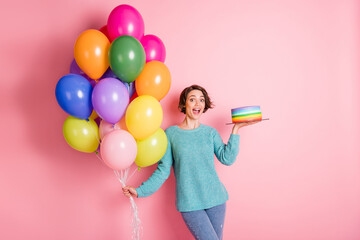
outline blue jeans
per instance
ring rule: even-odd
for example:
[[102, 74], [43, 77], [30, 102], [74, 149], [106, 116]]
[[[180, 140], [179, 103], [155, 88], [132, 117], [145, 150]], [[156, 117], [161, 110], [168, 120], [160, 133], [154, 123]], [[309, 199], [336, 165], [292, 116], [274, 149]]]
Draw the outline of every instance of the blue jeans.
[[208, 209], [186, 212], [180, 212], [188, 228], [196, 240], [221, 240], [223, 236], [223, 230], [225, 217], [226, 205], [225, 203]]

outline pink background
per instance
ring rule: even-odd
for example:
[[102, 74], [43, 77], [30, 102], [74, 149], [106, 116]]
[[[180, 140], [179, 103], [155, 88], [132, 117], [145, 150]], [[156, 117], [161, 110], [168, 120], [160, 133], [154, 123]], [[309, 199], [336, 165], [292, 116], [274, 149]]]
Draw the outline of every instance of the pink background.
[[[183, 88], [195, 83], [205, 86], [217, 106], [203, 116], [203, 123], [215, 126], [226, 142], [232, 129], [224, 123], [231, 121], [230, 108], [251, 105], [260, 105], [264, 116], [271, 120], [241, 130], [240, 154], [236, 163], [229, 167], [216, 164], [219, 175], [230, 195], [223, 239], [264, 240], [360, 240], [360, 158], [359, 9], [359, 2], [354, 0], [312, 1], [266, 1], [234, 0], [212, 1], [103, 1], [96, 0], [30, 1], [21, 0], [3, 2], [0, 12], [2, 27], [0, 67], [1, 71], [0, 91], [2, 151], [0, 165], [0, 239], [130, 239], [130, 202], [121, 194], [121, 188], [112, 171], [97, 159], [95, 155], [78, 152], [67, 145], [62, 134], [62, 124], [67, 116], [57, 104], [54, 91], [58, 79], [68, 73], [76, 38], [83, 31], [90, 28], [98, 29], [105, 25], [109, 14], [114, 7], [123, 3], [133, 5], [142, 15], [145, 22], [145, 33], [158, 35], [164, 42], [167, 50], [166, 64], [172, 75], [172, 85], [169, 93], [161, 102], [164, 112], [163, 128], [179, 123], [184, 116], [177, 112], [178, 95]], [[143, 225], [143, 239], [190, 239], [191, 237], [174, 205], [174, 178], [173, 174], [157, 193], [150, 197], [136, 200]], [[131, 180], [129, 184], [137, 186], [155, 170], [155, 166], [141, 169]]]

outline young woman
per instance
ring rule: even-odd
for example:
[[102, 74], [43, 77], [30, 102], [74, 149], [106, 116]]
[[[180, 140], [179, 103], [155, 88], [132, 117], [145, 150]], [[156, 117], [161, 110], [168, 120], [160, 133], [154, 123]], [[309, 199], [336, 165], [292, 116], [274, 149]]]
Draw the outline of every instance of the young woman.
[[214, 153], [219, 161], [223, 164], [230, 165], [235, 161], [239, 151], [239, 137], [238, 133], [240, 128], [260, 121], [234, 124], [228, 143], [224, 144], [217, 130], [209, 126], [204, 125], [200, 123], [200, 118], [208, 109], [213, 107], [212, 103], [205, 89], [197, 85], [193, 85], [184, 89], [181, 94], [178, 109], [185, 114], [185, 118], [182, 123], [170, 127], [166, 129], [168, 144], [166, 152], [162, 159], [158, 163], [158, 167], [147, 181], [143, 182], [137, 189], [127, 186], [123, 188], [124, 195], [128, 197], [146, 197], [156, 192], [170, 175], [171, 167], [173, 167], [176, 183], [176, 208], [181, 214], [186, 224], [193, 236], [197, 239], [215, 240], [222, 239], [226, 205], [228, 198], [228, 194], [224, 186], [220, 181], [215, 169], [214, 157]]

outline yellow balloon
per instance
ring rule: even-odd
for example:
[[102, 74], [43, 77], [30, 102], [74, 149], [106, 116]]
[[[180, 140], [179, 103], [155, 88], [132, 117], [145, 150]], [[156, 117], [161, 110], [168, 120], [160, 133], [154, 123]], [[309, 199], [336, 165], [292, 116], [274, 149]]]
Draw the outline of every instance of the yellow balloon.
[[135, 139], [140, 140], [144, 139], [154, 134], [157, 129], [160, 128], [163, 118], [163, 113], [162, 108], [158, 100], [151, 96], [147, 95], [143, 95], [136, 98], [128, 105], [125, 116], [125, 120], [128, 131], [132, 134]]
[[63, 125], [63, 134], [67, 143], [73, 148], [79, 151], [84, 152], [90, 153], [96, 151], [99, 145], [99, 134], [98, 127], [96, 123], [93, 119], [89, 118], [89, 121], [69, 116], [65, 121]]
[[165, 133], [160, 127], [154, 134], [147, 138], [143, 140], [138, 140], [137, 143], [137, 155], [135, 161], [136, 165], [140, 167], [146, 167], [154, 164], [160, 160], [164, 155], [166, 151], [168, 143], [166, 134]]

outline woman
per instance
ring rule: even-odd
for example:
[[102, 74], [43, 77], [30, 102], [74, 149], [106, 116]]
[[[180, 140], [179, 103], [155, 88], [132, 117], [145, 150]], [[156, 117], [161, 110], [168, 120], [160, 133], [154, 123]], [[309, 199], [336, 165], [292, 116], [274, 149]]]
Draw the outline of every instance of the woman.
[[181, 214], [187, 226], [195, 239], [222, 239], [226, 205], [228, 199], [228, 195], [226, 189], [220, 181], [215, 169], [214, 157], [214, 153], [219, 161], [226, 165], [231, 165], [236, 159], [239, 149], [239, 137], [238, 133], [240, 128], [260, 121], [234, 124], [228, 143], [224, 144], [217, 130], [209, 126], [204, 125], [200, 123], [200, 118], [208, 109], [213, 107], [212, 103], [205, 89], [197, 85], [193, 85], [184, 89], [181, 93], [179, 103], [179, 110], [185, 114], [185, 118], [182, 123], [170, 127], [165, 130], [168, 140], [168, 146], [165, 154], [158, 164], [157, 168], [149, 179], [141, 184], [137, 189], [127, 186], [123, 188], [124, 195], [128, 197], [146, 197], [156, 192], [170, 175], [171, 167], [173, 167], [176, 183], [176, 208]]

